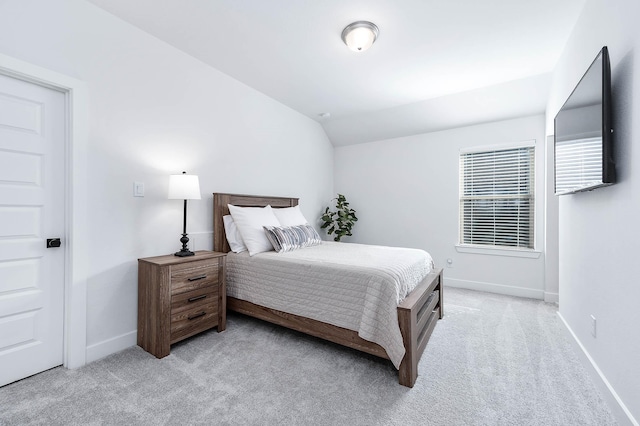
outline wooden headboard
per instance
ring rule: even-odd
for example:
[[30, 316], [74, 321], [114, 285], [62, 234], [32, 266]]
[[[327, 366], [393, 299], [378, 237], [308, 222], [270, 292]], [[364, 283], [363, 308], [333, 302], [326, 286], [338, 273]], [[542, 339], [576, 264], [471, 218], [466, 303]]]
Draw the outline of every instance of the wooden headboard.
[[213, 193], [213, 215], [214, 251], [228, 253], [230, 249], [225, 235], [224, 228], [223, 216], [229, 214], [228, 204], [243, 207], [263, 207], [269, 205], [276, 208], [292, 207], [298, 205], [298, 198], [275, 197], [269, 196], [258, 196], [237, 194]]

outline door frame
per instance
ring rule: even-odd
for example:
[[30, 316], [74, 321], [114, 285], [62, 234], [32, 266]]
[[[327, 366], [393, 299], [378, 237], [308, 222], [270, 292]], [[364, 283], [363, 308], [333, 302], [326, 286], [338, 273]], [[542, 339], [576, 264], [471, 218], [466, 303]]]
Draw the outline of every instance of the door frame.
[[0, 74], [59, 91], [65, 94], [65, 174], [64, 181], [65, 231], [63, 237], [65, 255], [64, 276], [64, 285], [63, 366], [71, 369], [78, 368], [86, 364], [86, 336], [88, 241], [87, 210], [86, 206], [87, 184], [88, 108], [87, 90], [85, 82], [0, 53]]

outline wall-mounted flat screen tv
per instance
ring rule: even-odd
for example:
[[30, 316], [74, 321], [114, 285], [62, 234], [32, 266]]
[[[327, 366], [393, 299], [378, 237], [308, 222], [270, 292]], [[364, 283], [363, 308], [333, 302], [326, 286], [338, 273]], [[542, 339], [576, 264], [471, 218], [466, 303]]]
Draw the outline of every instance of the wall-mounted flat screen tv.
[[613, 157], [613, 139], [610, 64], [607, 46], [604, 46], [597, 56], [556, 116], [554, 121], [555, 129], [554, 157], [555, 163], [555, 195], [561, 195], [591, 190], [615, 183], [615, 165]]

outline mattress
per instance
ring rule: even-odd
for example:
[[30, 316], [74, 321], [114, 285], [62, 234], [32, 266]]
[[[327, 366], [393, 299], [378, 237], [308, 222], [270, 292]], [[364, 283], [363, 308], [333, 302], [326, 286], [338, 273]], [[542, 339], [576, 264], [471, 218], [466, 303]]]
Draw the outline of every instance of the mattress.
[[266, 252], [250, 257], [247, 252], [227, 254], [226, 295], [273, 309], [309, 318], [356, 331], [361, 338], [378, 344], [384, 348], [395, 367], [399, 367], [405, 352], [397, 317], [397, 306], [433, 269], [432, 257], [424, 250], [345, 243], [324, 242], [320, 245], [284, 253]]

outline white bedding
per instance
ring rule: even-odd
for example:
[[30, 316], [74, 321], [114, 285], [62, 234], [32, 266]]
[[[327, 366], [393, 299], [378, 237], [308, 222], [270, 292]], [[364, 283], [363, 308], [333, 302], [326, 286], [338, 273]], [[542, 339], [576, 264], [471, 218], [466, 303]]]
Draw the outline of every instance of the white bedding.
[[284, 253], [264, 252], [251, 257], [246, 253], [229, 253], [227, 257], [227, 295], [278, 310], [310, 318], [355, 331], [363, 339], [377, 343], [385, 349], [396, 368], [400, 365], [405, 352], [397, 317], [397, 306], [433, 268], [432, 257], [423, 250], [344, 243], [324, 242], [320, 245]]

